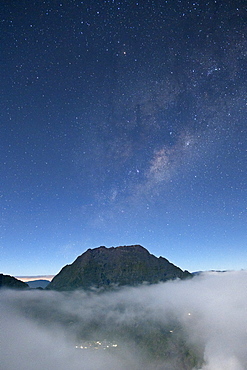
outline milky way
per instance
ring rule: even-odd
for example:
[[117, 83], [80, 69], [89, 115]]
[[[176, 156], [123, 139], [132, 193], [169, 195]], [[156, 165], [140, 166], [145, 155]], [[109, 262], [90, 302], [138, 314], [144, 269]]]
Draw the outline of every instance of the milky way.
[[1, 204], [0, 245], [2, 253], [2, 269], [4, 273], [16, 275], [54, 274], [65, 264], [71, 262], [86, 249], [104, 245], [142, 244], [156, 255], [162, 255], [187, 270], [245, 268], [246, 252], [246, 68], [247, 54], [246, 31], [246, 5], [244, 1], [128, 1], [46, 1], [29, 3], [11, 0], [2, 6], [1, 25], [2, 42], [1, 75]]

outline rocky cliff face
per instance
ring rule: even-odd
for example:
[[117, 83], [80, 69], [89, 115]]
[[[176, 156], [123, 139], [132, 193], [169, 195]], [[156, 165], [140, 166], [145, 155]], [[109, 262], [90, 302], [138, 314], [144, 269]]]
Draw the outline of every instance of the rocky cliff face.
[[57, 290], [89, 289], [94, 287], [97, 288], [108, 288], [117, 285], [121, 286], [126, 285], [137, 285], [144, 282], [151, 283], [157, 283], [161, 281], [165, 281], [178, 278], [183, 279], [191, 276], [190, 272], [184, 271], [171, 263], [166, 259], [162, 257], [157, 258], [140, 245], [134, 245], [132, 246], [124, 246], [108, 248], [103, 246], [95, 249], [89, 249], [75, 260], [72, 264], [64, 267], [54, 278], [47, 288]]
[[7, 288], [20, 289], [24, 289], [28, 288], [28, 284], [25, 283], [9, 275], [0, 274], [0, 288]]

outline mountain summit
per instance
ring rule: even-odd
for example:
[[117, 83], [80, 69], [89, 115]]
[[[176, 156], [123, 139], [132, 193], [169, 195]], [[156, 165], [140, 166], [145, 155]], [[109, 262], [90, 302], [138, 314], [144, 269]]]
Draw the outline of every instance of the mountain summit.
[[178, 278], [182, 279], [192, 276], [188, 271], [183, 271], [163, 257], [158, 258], [148, 252], [148, 250], [139, 245], [133, 245], [129, 246], [123, 246], [107, 248], [103, 246], [93, 249], [89, 249], [75, 260], [71, 265], [67, 265], [56, 275], [46, 289], [63, 290], [99, 288], [108, 288], [115, 285], [123, 286], [126, 285], [137, 285], [145, 282], [150, 283], [157, 283], [161, 281], [165, 281]]

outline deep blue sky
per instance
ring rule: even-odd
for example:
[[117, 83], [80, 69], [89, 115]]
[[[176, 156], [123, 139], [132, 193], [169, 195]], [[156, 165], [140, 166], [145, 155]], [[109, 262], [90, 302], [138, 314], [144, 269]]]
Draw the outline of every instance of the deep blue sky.
[[0, 191], [1, 213], [0, 232], [1, 272], [13, 275], [55, 274], [88, 248], [134, 244], [141, 244], [158, 257], [162, 255], [183, 269], [194, 270], [247, 268], [247, 219], [246, 215], [247, 177], [246, 169], [247, 145], [246, 107], [247, 47], [246, 33], [247, 19], [245, 1], [212, 0], [206, 1], [125, 1], [85, 1], [69, 0], [38, 1], [10, 0], [1, 6], [1, 100], [0, 104], [1, 128], [1, 186]]

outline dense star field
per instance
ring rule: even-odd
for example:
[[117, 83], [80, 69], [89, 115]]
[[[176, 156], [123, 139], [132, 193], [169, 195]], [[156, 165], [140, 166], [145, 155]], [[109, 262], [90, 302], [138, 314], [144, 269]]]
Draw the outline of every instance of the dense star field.
[[116, 1], [85, 1], [69, 0], [40, 1], [10, 0], [1, 5], [0, 31], [2, 36], [1, 49], [1, 92], [0, 115], [1, 144], [0, 151], [1, 185], [0, 191], [1, 213], [0, 230], [1, 272], [15, 276], [24, 275], [56, 274], [63, 265], [70, 263], [85, 250], [102, 245], [111, 246], [131, 244], [141, 244], [156, 256], [163, 256], [180, 267], [191, 271], [213, 269], [246, 269], [247, 248], [246, 219], [246, 155], [247, 147], [246, 104], [247, 49], [246, 32], [246, 2], [238, 0], [180, 1]]

